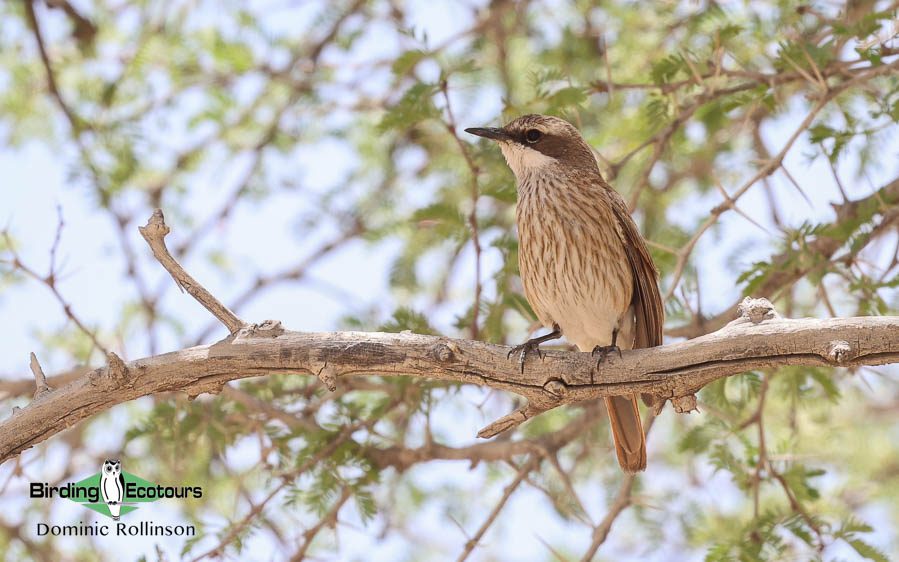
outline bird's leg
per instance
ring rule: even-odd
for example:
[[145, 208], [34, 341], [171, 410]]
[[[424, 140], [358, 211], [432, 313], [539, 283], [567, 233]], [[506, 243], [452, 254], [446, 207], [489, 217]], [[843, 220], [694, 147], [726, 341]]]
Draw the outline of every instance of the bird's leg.
[[[598, 353], [600, 356], [596, 366], [598, 370], [608, 354], [616, 351], [621, 359], [622, 356], [621, 351], [617, 344], [618, 329], [613, 329], [611, 346], [595, 346], [591, 354], [594, 356]], [[591, 383], [593, 382], [591, 374]]]
[[507, 358], [511, 358], [514, 353], [519, 353], [519, 358], [522, 375], [524, 373], [524, 368], [527, 352], [536, 352], [542, 361], [544, 354], [539, 348], [539, 345], [544, 342], [560, 338], [562, 334], [561, 330], [558, 324], [553, 324], [553, 331], [546, 335], [530, 339], [523, 343], [512, 348], [507, 354]]

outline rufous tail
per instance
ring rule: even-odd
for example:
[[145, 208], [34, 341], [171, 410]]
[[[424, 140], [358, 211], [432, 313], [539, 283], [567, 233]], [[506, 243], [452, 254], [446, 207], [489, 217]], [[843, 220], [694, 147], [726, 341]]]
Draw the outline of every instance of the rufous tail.
[[632, 473], [645, 470], [647, 462], [646, 441], [636, 395], [630, 396], [610, 396], [605, 398], [605, 402], [609, 415], [615, 448], [620, 466], [625, 472]]

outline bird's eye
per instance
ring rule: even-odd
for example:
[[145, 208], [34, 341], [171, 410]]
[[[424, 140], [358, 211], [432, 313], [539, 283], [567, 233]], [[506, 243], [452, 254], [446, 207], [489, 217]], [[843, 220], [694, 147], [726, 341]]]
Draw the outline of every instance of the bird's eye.
[[538, 141], [542, 137], [542, 133], [536, 129], [531, 129], [526, 132], [526, 138], [529, 143], [534, 143]]

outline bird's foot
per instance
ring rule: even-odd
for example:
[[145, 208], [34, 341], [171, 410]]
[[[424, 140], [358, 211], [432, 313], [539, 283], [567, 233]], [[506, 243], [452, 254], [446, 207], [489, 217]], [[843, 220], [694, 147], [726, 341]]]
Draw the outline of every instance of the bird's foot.
[[613, 352], [617, 352], [620, 358], [622, 358], [621, 349], [616, 345], [602, 346], [596, 345], [591, 354], [593, 357], [599, 354], [599, 358], [596, 365], [596, 369], [600, 369], [601, 366], [607, 356]]
[[602, 346], [596, 345], [592, 351], [591, 355], [593, 356], [600, 355], [599, 359], [597, 363], [597, 368], [599, 368], [607, 356], [612, 353], [616, 351], [620, 359], [622, 356], [621, 349], [616, 345]]
[[524, 368], [526, 357], [528, 352], [536, 352], [542, 361], [546, 354], [539, 349], [539, 345], [544, 342], [560, 338], [562, 334], [558, 324], [553, 324], [553, 331], [546, 335], [530, 339], [520, 345], [514, 347], [507, 353], [507, 359], [511, 358], [514, 353], [518, 353], [522, 375], [524, 373]]
[[507, 359], [511, 359], [513, 354], [519, 354], [520, 369], [522, 374], [524, 374], [525, 361], [528, 353], [536, 353], [541, 360], [543, 360], [545, 354], [539, 347], [539, 342], [535, 342], [534, 340], [529, 340], [510, 349], [507, 355]]

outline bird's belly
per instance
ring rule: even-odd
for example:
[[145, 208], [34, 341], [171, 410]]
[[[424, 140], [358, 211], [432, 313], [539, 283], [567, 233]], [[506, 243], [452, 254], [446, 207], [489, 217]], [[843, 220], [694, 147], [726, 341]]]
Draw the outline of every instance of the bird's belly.
[[523, 235], [520, 227], [519, 256], [520, 272], [527, 299], [544, 325], [558, 324], [566, 338], [585, 352], [597, 345], [611, 344], [612, 334], [629, 308], [633, 289], [630, 267], [623, 249], [619, 246], [604, 243], [601, 237], [591, 235], [578, 225], [569, 225], [571, 228], [552, 228]]

